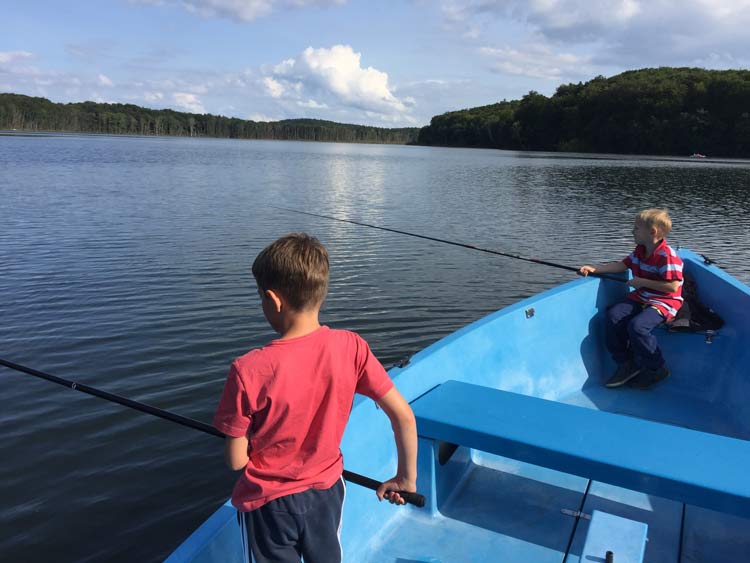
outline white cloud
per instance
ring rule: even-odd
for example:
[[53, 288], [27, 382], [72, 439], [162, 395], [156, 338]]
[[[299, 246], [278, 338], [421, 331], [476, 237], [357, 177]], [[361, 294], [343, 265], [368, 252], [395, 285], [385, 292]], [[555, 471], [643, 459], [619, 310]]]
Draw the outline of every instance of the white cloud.
[[88, 99], [95, 102], [100, 103], [109, 103], [107, 104], [115, 103], [115, 101], [105, 97], [101, 96], [98, 92], [94, 91], [87, 98]]
[[582, 78], [590, 77], [591, 73], [590, 62], [590, 57], [583, 57], [568, 53], [560, 53], [542, 45], [531, 45], [517, 49], [508, 47], [498, 48], [482, 47], [478, 52], [492, 60], [491, 66], [493, 70], [506, 74], [558, 80], [562, 77], [580, 76]]
[[270, 77], [264, 77], [262, 81], [265, 87], [267, 92], [271, 97], [276, 98], [280, 98], [284, 93], [284, 87], [282, 84]]
[[8, 64], [2, 69], [3, 90], [33, 96], [47, 97], [54, 102], [80, 102], [88, 100], [111, 103], [157, 104], [161, 107], [172, 107], [177, 110], [198, 113], [206, 113], [205, 105], [199, 95], [206, 94], [213, 89], [213, 83], [209, 81], [200, 82], [208, 73], [203, 72], [194, 82], [185, 77], [173, 78], [167, 77], [155, 80], [114, 81], [104, 73], [86, 74], [77, 74], [37, 68], [22, 61], [33, 58], [32, 53], [18, 52], [0, 52], [0, 62], [16, 61], [16, 64]]
[[409, 120], [407, 103], [395, 96], [388, 82], [388, 74], [372, 67], [363, 68], [361, 64], [361, 53], [355, 52], [349, 45], [335, 45], [330, 48], [308, 48], [295, 58], [290, 58], [264, 71], [272, 75], [264, 77], [263, 84], [271, 97], [293, 100], [300, 105], [309, 104], [315, 98], [317, 107], [350, 108], [363, 110], [384, 120], [404, 119]]
[[547, 35], [554, 35], [558, 33], [564, 33], [569, 36], [577, 33], [581, 39], [597, 35], [608, 29], [621, 28], [626, 25], [642, 12], [642, 2], [638, 0], [598, 0], [594, 2], [585, 2], [581, 0], [531, 0], [527, 3], [523, 2], [515, 2], [515, 7], [519, 14], [525, 9], [527, 18], [532, 24], [536, 25]]
[[277, 9], [293, 9], [311, 6], [319, 6], [340, 5], [346, 3], [346, 0], [183, 0], [179, 2], [166, 2], [162, 0], [141, 0], [142, 3], [156, 5], [169, 5], [178, 6], [190, 12], [205, 18], [216, 17], [231, 19], [242, 22], [249, 22], [267, 16]]
[[252, 121], [261, 122], [278, 121], [278, 119], [269, 116], [264, 114], [256, 113], [251, 115], [246, 118]]
[[301, 107], [312, 109], [324, 109], [329, 107], [325, 104], [319, 103], [311, 99], [307, 101], [297, 101], [296, 104]]
[[221, 80], [224, 85], [228, 87], [239, 88], [247, 88], [253, 79], [255, 73], [250, 69], [246, 69], [238, 73], [229, 73], [222, 76]]
[[181, 5], [190, 12], [196, 13], [203, 17], [226, 17], [249, 22], [261, 17], [269, 15], [273, 9], [273, 0], [184, 0]]
[[143, 99], [151, 103], [163, 100], [165, 95], [161, 92], [143, 92]]
[[441, 0], [441, 8], [445, 24], [453, 32], [477, 47], [481, 55], [487, 57], [493, 70], [504, 74], [560, 81], [588, 79], [598, 74], [612, 74], [633, 68], [668, 66], [704, 66], [708, 68], [738, 68], [750, 64], [750, 52], [746, 31], [750, 24], [750, 0], [684, 0], [678, 3], [671, 0], [529, 0]]
[[8, 64], [27, 59], [34, 57], [32, 53], [27, 51], [0, 51], [0, 64]]
[[179, 107], [193, 113], [202, 114], [206, 113], [206, 112], [201, 102], [195, 94], [183, 92], [176, 92], [172, 94], [173, 102]]
[[465, 33], [476, 36], [487, 21], [502, 19], [511, 19], [537, 27], [544, 33], [552, 33], [555, 29], [610, 28], [626, 23], [642, 11], [642, 0], [598, 0], [594, 2], [586, 0], [446, 0], [441, 5], [443, 16], [448, 24], [462, 27]]

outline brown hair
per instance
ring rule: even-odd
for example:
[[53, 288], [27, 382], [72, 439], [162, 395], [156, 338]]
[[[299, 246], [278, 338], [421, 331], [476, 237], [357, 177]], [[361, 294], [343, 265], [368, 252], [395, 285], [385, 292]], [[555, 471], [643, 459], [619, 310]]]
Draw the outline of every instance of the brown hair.
[[649, 227], [656, 227], [660, 235], [665, 236], [672, 230], [672, 221], [666, 209], [652, 208], [641, 211], [635, 219]]
[[327, 293], [329, 274], [329, 257], [325, 246], [316, 238], [305, 233], [290, 233], [280, 238], [262, 250], [253, 262], [252, 272], [257, 284], [261, 290], [274, 290], [280, 292], [294, 310], [301, 311], [322, 303]]

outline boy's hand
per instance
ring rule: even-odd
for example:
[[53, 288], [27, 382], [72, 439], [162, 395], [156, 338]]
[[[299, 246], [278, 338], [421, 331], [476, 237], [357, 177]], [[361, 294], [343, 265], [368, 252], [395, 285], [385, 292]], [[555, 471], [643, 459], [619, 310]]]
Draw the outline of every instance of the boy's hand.
[[579, 274], [585, 277], [592, 273], [596, 272], [596, 268], [592, 266], [587, 265], [583, 265], [585, 266], [580, 267], [578, 271]]
[[416, 482], [397, 476], [382, 483], [377, 489], [376, 494], [381, 501], [384, 499], [388, 500], [391, 504], [403, 505], [407, 503], [398, 493], [398, 491], [412, 492], [416, 492]]

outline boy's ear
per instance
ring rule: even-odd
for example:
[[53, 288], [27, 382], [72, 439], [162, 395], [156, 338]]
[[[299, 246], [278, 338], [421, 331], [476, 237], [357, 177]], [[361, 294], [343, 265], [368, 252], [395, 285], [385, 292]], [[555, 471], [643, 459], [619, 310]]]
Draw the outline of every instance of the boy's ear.
[[284, 305], [283, 299], [281, 296], [281, 294], [269, 289], [264, 292], [267, 297], [273, 302], [273, 306], [277, 313], [280, 313]]

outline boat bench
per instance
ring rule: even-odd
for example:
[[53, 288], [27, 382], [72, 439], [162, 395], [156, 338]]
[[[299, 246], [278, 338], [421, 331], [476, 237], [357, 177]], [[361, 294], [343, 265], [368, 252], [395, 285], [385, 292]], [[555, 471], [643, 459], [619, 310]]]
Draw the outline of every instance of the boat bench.
[[637, 491], [750, 518], [750, 442], [607, 412], [590, 409], [482, 386], [455, 381], [447, 381], [417, 399], [411, 405], [416, 416], [419, 437], [460, 445]]

